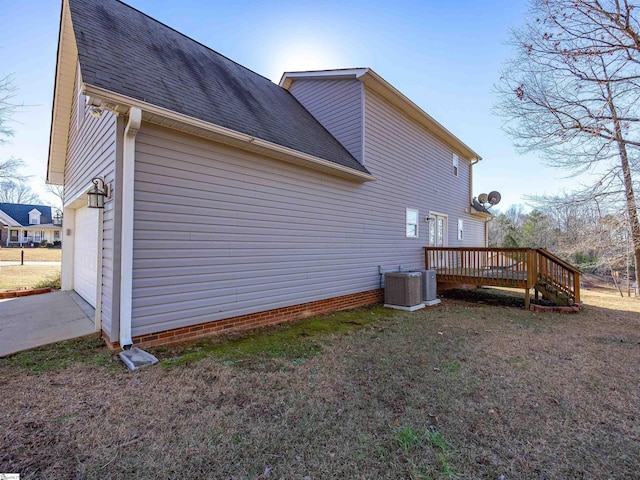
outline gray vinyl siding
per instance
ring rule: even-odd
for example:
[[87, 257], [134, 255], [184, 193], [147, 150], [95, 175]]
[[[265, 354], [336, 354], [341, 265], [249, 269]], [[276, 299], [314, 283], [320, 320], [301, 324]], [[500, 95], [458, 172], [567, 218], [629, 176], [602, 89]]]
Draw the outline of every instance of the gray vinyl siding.
[[364, 207], [375, 192], [374, 182], [362, 184], [192, 137], [181, 135], [145, 124], [137, 136], [134, 231], [133, 312], [133, 335], [141, 334], [375, 289], [379, 286], [378, 264], [390, 270], [400, 265], [417, 268], [423, 264], [420, 239], [405, 239], [404, 201], [398, 202], [394, 209]]
[[[82, 195], [92, 179], [97, 176], [104, 177], [106, 182], [113, 185], [115, 177], [116, 137], [116, 116], [106, 110], [99, 119], [91, 116], [85, 104], [79, 102], [80, 84], [78, 75], [74, 91], [69, 138], [65, 170], [65, 204]], [[114, 197], [105, 203], [103, 219], [102, 270], [102, 299], [100, 308], [102, 309], [102, 329], [109, 335], [111, 331], [112, 317], [112, 301], [114, 277], [113, 272], [114, 257], [113, 252], [114, 226]], [[78, 121], [78, 108], [84, 109], [80, 114], [82, 121]]]
[[[430, 210], [449, 215], [449, 245], [484, 245], [484, 239], [477, 236], [479, 222], [465, 212], [469, 207], [469, 162], [461, 158], [459, 177], [453, 177], [452, 150], [373, 93], [366, 92], [366, 164], [378, 181], [362, 183], [351, 181], [145, 123], [136, 139], [132, 332], [134, 336], [375, 289], [380, 287], [379, 264], [386, 270], [423, 268], [428, 235], [424, 218]], [[405, 219], [406, 207], [420, 210], [419, 238], [406, 238]], [[465, 218], [465, 240], [457, 240], [457, 218]]]
[[[371, 204], [383, 206], [386, 198], [392, 195], [399, 201], [404, 198], [408, 207], [420, 210], [420, 236], [426, 246], [428, 242], [428, 229], [424, 217], [430, 212], [448, 215], [447, 241], [449, 247], [470, 246], [485, 246], [483, 221], [469, 214], [470, 202], [469, 186], [471, 165], [469, 161], [372, 91], [365, 87], [365, 147], [367, 168], [378, 178], [375, 187], [377, 195]], [[458, 219], [464, 219], [464, 238], [459, 242], [457, 231]], [[459, 166], [458, 177], [453, 174], [453, 153], [459, 155]]]
[[295, 80], [289, 90], [303, 106], [361, 163], [364, 163], [363, 154], [363, 143], [362, 106], [363, 84], [357, 80]]

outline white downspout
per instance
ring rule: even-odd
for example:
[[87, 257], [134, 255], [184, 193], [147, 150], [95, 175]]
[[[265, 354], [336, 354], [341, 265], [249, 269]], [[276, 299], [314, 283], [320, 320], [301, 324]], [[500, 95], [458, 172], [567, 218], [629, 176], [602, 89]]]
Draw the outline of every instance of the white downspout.
[[130, 107], [127, 124], [125, 128], [123, 146], [122, 207], [121, 241], [120, 318], [119, 341], [121, 348], [128, 349], [133, 344], [132, 337], [132, 300], [133, 248], [134, 213], [134, 184], [135, 162], [135, 139], [141, 125], [142, 111], [138, 108]]
[[479, 158], [476, 158], [469, 161], [469, 201], [472, 206], [473, 204], [473, 166], [479, 162]]

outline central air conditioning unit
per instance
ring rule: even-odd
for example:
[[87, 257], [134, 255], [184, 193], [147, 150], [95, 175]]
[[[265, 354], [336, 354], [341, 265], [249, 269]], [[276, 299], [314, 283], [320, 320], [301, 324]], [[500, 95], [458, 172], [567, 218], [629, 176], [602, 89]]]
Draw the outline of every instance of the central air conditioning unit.
[[435, 305], [441, 302], [437, 297], [436, 270], [415, 270], [422, 275], [421, 288], [422, 302], [427, 306]]
[[387, 272], [384, 277], [385, 281], [385, 307], [411, 311], [423, 308], [426, 306], [422, 302], [422, 274], [419, 272]]

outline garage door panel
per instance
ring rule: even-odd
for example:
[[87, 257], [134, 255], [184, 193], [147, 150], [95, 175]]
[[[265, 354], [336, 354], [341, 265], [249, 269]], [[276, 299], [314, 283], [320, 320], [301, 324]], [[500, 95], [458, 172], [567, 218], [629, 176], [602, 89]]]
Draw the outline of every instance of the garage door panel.
[[98, 256], [99, 210], [85, 207], [76, 210], [75, 221], [74, 276], [74, 290], [89, 303], [94, 307], [96, 306], [97, 274]]

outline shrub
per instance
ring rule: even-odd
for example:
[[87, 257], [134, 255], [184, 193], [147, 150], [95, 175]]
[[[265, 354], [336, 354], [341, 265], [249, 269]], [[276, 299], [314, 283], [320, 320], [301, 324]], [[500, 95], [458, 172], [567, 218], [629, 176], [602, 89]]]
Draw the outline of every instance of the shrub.
[[61, 283], [60, 274], [56, 275], [50, 276], [34, 285], [34, 288], [50, 288], [56, 290], [61, 290]]

